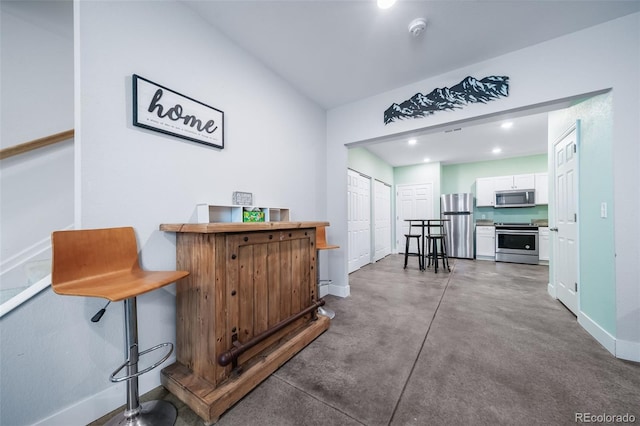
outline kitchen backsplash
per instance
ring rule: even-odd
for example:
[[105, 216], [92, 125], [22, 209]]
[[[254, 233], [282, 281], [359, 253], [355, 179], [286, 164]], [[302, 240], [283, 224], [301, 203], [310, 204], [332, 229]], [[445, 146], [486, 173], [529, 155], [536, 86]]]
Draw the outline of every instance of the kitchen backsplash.
[[541, 206], [517, 208], [498, 208], [498, 209], [491, 207], [475, 207], [474, 214], [474, 220], [491, 220], [494, 222], [519, 223], [529, 223], [533, 220], [548, 219], [548, 205], [541, 205]]

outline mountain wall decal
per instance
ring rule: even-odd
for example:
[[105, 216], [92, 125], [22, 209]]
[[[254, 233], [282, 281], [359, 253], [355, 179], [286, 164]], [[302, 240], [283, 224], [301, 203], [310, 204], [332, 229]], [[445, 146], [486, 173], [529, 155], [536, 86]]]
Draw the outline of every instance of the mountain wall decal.
[[431, 115], [437, 111], [458, 109], [470, 103], [484, 103], [509, 95], [509, 76], [489, 76], [479, 80], [469, 75], [459, 83], [451, 87], [437, 88], [426, 95], [419, 93], [400, 103], [393, 103], [384, 113], [384, 125], [388, 124], [396, 120], [410, 118], [419, 118]]

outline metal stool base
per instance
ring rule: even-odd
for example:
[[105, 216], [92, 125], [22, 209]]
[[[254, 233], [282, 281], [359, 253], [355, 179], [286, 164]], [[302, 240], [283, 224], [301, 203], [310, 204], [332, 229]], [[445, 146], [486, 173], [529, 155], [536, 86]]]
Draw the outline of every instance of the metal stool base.
[[318, 314], [324, 316], [329, 317], [327, 318], [332, 319], [335, 317], [335, 313], [333, 310], [327, 309], [321, 306], [321, 307], [318, 308]]
[[139, 405], [141, 409], [139, 413], [130, 418], [126, 418], [124, 412], [116, 416], [108, 421], [104, 426], [173, 426], [177, 418], [177, 409], [170, 403], [166, 401], [157, 400], [146, 402]]

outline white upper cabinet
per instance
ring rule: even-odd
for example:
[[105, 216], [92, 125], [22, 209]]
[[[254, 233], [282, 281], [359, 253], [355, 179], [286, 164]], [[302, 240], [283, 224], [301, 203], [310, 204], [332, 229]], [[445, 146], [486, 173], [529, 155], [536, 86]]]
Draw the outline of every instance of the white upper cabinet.
[[495, 191], [505, 190], [526, 189], [533, 189], [535, 185], [535, 174], [524, 174], [520, 175], [505, 176], [495, 177]]
[[536, 205], [547, 205], [549, 202], [549, 194], [548, 173], [535, 173], [535, 201]]
[[494, 180], [493, 176], [488, 178], [478, 178], [476, 181], [476, 206], [480, 207], [485, 206], [492, 207], [495, 202], [495, 198], [494, 193], [495, 191]]
[[525, 174], [521, 175], [514, 175], [514, 189], [533, 189], [535, 186], [535, 174]]

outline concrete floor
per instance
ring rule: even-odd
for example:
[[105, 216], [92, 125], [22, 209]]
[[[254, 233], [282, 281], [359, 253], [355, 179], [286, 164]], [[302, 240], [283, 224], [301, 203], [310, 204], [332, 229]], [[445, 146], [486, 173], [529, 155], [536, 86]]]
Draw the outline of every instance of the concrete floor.
[[[640, 364], [616, 359], [580, 327], [571, 312], [547, 294], [548, 267], [540, 266], [461, 260], [451, 261], [452, 272], [418, 271], [417, 259], [411, 258], [407, 269], [402, 268], [403, 256], [391, 255], [350, 275], [351, 296], [347, 298], [326, 297], [327, 306], [337, 312], [331, 328], [284, 365], [223, 415], [217, 424], [221, 426], [272, 425], [276, 426], [325, 425], [552, 425], [575, 424], [578, 415], [630, 415], [640, 424]], [[179, 415], [176, 426], [204, 424], [190, 409], [162, 388], [158, 388], [141, 399], [166, 399], [177, 407]], [[110, 418], [110, 414], [91, 424], [100, 425]]]

